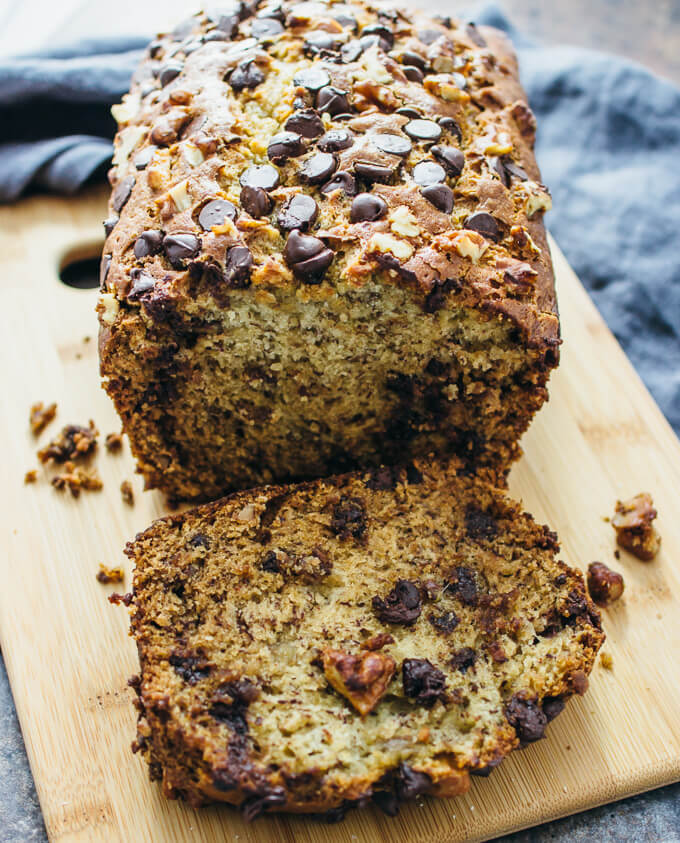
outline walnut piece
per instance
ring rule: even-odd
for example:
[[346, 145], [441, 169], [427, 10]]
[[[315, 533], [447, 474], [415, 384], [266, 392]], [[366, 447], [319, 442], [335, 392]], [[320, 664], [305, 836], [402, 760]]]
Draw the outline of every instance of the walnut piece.
[[117, 567], [109, 568], [100, 563], [98, 572], [96, 576], [97, 581], [103, 584], [106, 584], [123, 582], [124, 576], [123, 568]]
[[395, 660], [387, 654], [380, 652], [365, 651], [358, 655], [349, 654], [339, 650], [327, 649], [322, 652], [322, 661], [326, 678], [333, 688], [348, 700], [361, 715], [365, 716], [372, 711], [384, 694], [396, 668]]
[[616, 532], [617, 543], [643, 561], [650, 561], [657, 555], [662, 540], [651, 523], [658, 516], [651, 495], [647, 493], [641, 493], [624, 502], [617, 501], [615, 514], [611, 522]]
[[106, 435], [104, 443], [107, 451], [110, 453], [116, 453], [121, 451], [123, 444], [122, 433], [110, 433]]
[[57, 403], [52, 403], [45, 407], [42, 402], [38, 402], [31, 406], [29, 419], [31, 430], [34, 436], [38, 436], [47, 425], [53, 420], [56, 415], [57, 407]]
[[95, 468], [89, 471], [79, 466], [76, 466], [74, 462], [68, 461], [65, 465], [63, 471], [53, 477], [51, 483], [54, 488], [60, 491], [68, 488], [74, 498], [78, 498], [82, 490], [91, 491], [98, 491], [103, 488], [103, 484]]
[[122, 498], [125, 503], [130, 506], [134, 506], [134, 493], [133, 488], [129, 480], [124, 480], [121, 484], [120, 489]]
[[38, 452], [37, 456], [42, 463], [53, 461], [58, 464], [90, 456], [94, 453], [97, 447], [98, 430], [91, 419], [87, 428], [79, 425], [66, 425], [54, 440]]
[[622, 575], [608, 568], [604, 563], [595, 561], [588, 566], [587, 579], [588, 590], [593, 600], [600, 606], [606, 606], [612, 602], [619, 599], [623, 593], [624, 589], [624, 581]]

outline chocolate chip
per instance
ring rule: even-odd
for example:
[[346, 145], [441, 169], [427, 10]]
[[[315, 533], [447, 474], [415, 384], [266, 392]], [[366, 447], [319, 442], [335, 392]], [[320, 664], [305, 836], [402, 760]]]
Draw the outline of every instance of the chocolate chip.
[[160, 68], [158, 76], [161, 87], [165, 86], [175, 79], [183, 70], [183, 63], [179, 62], [170, 62]]
[[505, 156], [503, 157], [496, 157], [489, 160], [493, 162], [493, 167], [498, 174], [501, 180], [506, 187], [510, 187], [513, 178], [523, 181], [528, 179], [527, 173], [520, 166], [516, 164], [509, 158]]
[[447, 700], [446, 687], [446, 678], [444, 673], [432, 665], [430, 661], [426, 659], [411, 658], [403, 660], [402, 669], [402, 676], [404, 692], [407, 697], [413, 699], [415, 703], [429, 709], [439, 700], [443, 702]]
[[301, 234], [296, 230], [292, 230], [288, 237], [283, 253], [285, 261], [293, 270], [294, 274], [304, 282], [310, 284], [317, 284], [332, 262], [334, 254], [330, 249], [326, 247], [323, 241], [315, 237]]
[[310, 184], [319, 184], [326, 181], [333, 173], [337, 166], [337, 161], [331, 153], [319, 152], [314, 154], [304, 162], [299, 172], [300, 177], [303, 182]]
[[274, 163], [279, 164], [284, 163], [288, 158], [300, 156], [305, 152], [306, 148], [301, 136], [297, 133], [289, 131], [284, 131], [273, 136], [268, 143], [267, 152], [268, 156]]
[[428, 793], [431, 787], [432, 781], [430, 777], [426, 774], [415, 770], [405, 763], [401, 761], [395, 779], [395, 791], [397, 798], [401, 801], [412, 799], [419, 795]]
[[389, 133], [379, 133], [371, 136], [372, 143], [382, 151], [391, 154], [402, 156], [408, 155], [412, 148], [412, 145], [409, 139], [403, 136]]
[[451, 593], [458, 597], [463, 604], [471, 606], [477, 605], [478, 601], [478, 588], [474, 570], [463, 566], [459, 566], [454, 569], [453, 574], [449, 583]]
[[386, 52], [391, 49], [394, 43], [394, 34], [391, 29], [384, 25], [379, 23], [375, 23], [364, 27], [361, 31], [362, 38], [373, 35], [378, 37], [380, 40], [380, 47]]
[[483, 48], [487, 46], [487, 42], [480, 33], [475, 23], [471, 22], [467, 23], [466, 32], [469, 38], [478, 46]]
[[411, 625], [416, 622], [422, 611], [422, 603], [419, 590], [415, 584], [407, 580], [400, 579], [384, 599], [376, 595], [372, 600], [372, 606], [378, 618], [383, 622], [407, 625]]
[[216, 30], [221, 34], [225, 34], [229, 38], [233, 38], [236, 33], [240, 18], [241, 4], [235, 4], [232, 6], [221, 7], [213, 12], [205, 12], [208, 16], [216, 25]]
[[435, 184], [421, 188], [421, 194], [438, 210], [449, 215], [452, 212], [454, 204], [454, 196], [453, 192], [447, 185], [441, 184]]
[[357, 539], [362, 539], [367, 529], [367, 521], [365, 508], [363, 502], [357, 497], [343, 496], [334, 508], [330, 526], [333, 533], [342, 539], [352, 538]]
[[115, 212], [119, 214], [129, 199], [136, 180], [134, 176], [127, 176], [118, 183], [115, 188], [112, 195], [112, 207]]
[[332, 179], [319, 188], [322, 193], [327, 194], [339, 189], [349, 196], [355, 196], [357, 191], [356, 182], [353, 176], [348, 171], [337, 171], [334, 175]]
[[267, 164], [261, 165], [252, 165], [243, 172], [240, 177], [240, 183], [242, 187], [248, 186], [255, 188], [260, 188], [266, 191], [272, 190], [278, 186], [279, 182], [279, 171], [274, 167]]
[[280, 786], [272, 787], [266, 794], [251, 797], [243, 801], [240, 806], [241, 813], [246, 822], [251, 822], [271, 808], [278, 808], [284, 806], [286, 802], [286, 793], [284, 788]]
[[464, 647], [457, 650], [453, 655], [450, 662], [451, 667], [465, 674], [469, 668], [474, 666], [477, 656], [475, 651], [469, 647]]
[[402, 116], [408, 117], [410, 119], [421, 119], [422, 116], [421, 113], [414, 108], [406, 106], [408, 107], [401, 107], [394, 112]]
[[313, 66], [301, 70], [296, 73], [293, 79], [294, 84], [303, 87], [312, 92], [316, 92], [322, 88], [329, 85], [331, 80], [329, 74], [322, 68]]
[[324, 152], [334, 152], [343, 150], [352, 146], [354, 142], [354, 137], [351, 131], [344, 129], [334, 129], [327, 132], [319, 139], [317, 144], [318, 148]]
[[274, 18], [257, 18], [251, 22], [251, 35], [256, 38], [261, 39], [271, 38], [283, 32], [284, 28], [283, 24]]
[[290, 231], [294, 229], [298, 229], [305, 232], [315, 220], [318, 214], [318, 207], [316, 202], [313, 197], [307, 194], [302, 193], [300, 194], [295, 194], [281, 211], [278, 216], [278, 225], [285, 231]]
[[269, 214], [273, 206], [273, 202], [267, 193], [263, 188], [247, 185], [242, 188], [240, 195], [240, 201], [243, 208], [253, 219], [258, 219]]
[[354, 171], [358, 176], [371, 183], [389, 183], [392, 179], [396, 171], [395, 167], [368, 162], [358, 161], [354, 163]]
[[399, 62], [404, 65], [414, 66], [422, 71], [425, 71], [427, 67], [427, 60], [422, 56], [420, 54], [413, 51], [404, 51], [399, 54], [398, 59]]
[[222, 225], [227, 218], [234, 222], [238, 215], [238, 209], [229, 201], [222, 199], [216, 199], [207, 203], [201, 210], [198, 217], [198, 223], [204, 231], [210, 231], [213, 226]]
[[304, 138], [311, 139], [320, 136], [324, 131], [324, 125], [318, 113], [312, 109], [303, 109], [295, 113], [289, 117], [285, 124], [286, 131], [296, 132]]
[[403, 69], [404, 74], [409, 81], [420, 83], [424, 82], [424, 73], [418, 68], [414, 66], [405, 65]]
[[435, 41], [443, 36], [443, 34], [440, 30], [430, 29], [425, 29], [417, 32], [416, 34], [419, 40], [425, 45], [429, 46], [435, 42]]
[[543, 737], [548, 720], [547, 716], [541, 710], [535, 701], [528, 699], [516, 694], [505, 707], [505, 716], [511, 726], [515, 729], [520, 742], [524, 744], [536, 741]]
[[373, 793], [371, 797], [372, 802], [385, 814], [390, 817], [396, 817], [399, 812], [399, 801], [395, 793], [391, 790], [380, 790]]
[[155, 283], [155, 279], [138, 267], [136, 267], [130, 271], [130, 277], [132, 281], [132, 285], [127, 295], [127, 299], [131, 301], [137, 300], [144, 294], [153, 290]]
[[345, 63], [351, 63], [356, 61], [360, 57], [364, 50], [362, 43], [358, 40], [352, 39], [341, 47], [340, 53], [342, 61]]
[[465, 159], [463, 152], [456, 147], [441, 145], [435, 145], [429, 151], [437, 161], [444, 166], [448, 173], [457, 178], [463, 170]]
[[320, 30], [315, 32], [310, 32], [305, 35], [304, 49], [306, 53], [313, 56], [323, 53], [332, 53], [336, 51], [341, 43], [330, 33]]
[[488, 777], [494, 769], [500, 765], [504, 758], [498, 758], [491, 761], [483, 766], [475, 768], [470, 769], [470, 774], [479, 777]]
[[419, 140], [435, 141], [440, 138], [442, 131], [440, 126], [435, 121], [424, 119], [411, 119], [404, 127], [404, 131], [412, 138]]
[[224, 273], [223, 277], [225, 281], [230, 287], [237, 288], [244, 288], [248, 286], [253, 262], [252, 254], [248, 248], [239, 244], [228, 249], [226, 257]]
[[157, 254], [161, 251], [163, 240], [163, 232], [156, 230], [146, 230], [137, 239], [134, 246], [134, 254], [137, 259]]
[[180, 234], [166, 235], [163, 239], [163, 248], [168, 259], [173, 267], [177, 269], [184, 269], [185, 260], [195, 257], [200, 250], [201, 244], [200, 239], [193, 234], [187, 233], [178, 233]]
[[316, 98], [316, 107], [322, 112], [330, 114], [331, 116], [350, 111], [349, 102], [347, 96], [347, 92], [331, 86], [326, 86], [318, 91]]
[[270, 18], [275, 19], [283, 23], [285, 20], [285, 13], [282, 4], [278, 2], [272, 2], [267, 4], [257, 11], [256, 18]]
[[542, 702], [542, 710], [546, 717], [548, 722], [550, 722], [556, 718], [565, 708], [565, 701], [560, 697], [545, 697]]
[[453, 118], [449, 117], [441, 117], [437, 119], [439, 123], [442, 128], [450, 132], [456, 136], [459, 141], [462, 140], [462, 132], [459, 125]]
[[459, 625], [459, 619], [455, 612], [451, 611], [447, 611], [438, 616], [431, 614], [428, 616], [428, 620], [433, 627], [438, 631], [447, 634], [453, 631]]
[[333, 19], [339, 23], [344, 28], [349, 28], [356, 31], [358, 25], [355, 16], [347, 11], [340, 11], [333, 15]]
[[144, 148], [134, 157], [133, 162], [137, 170], [144, 170], [152, 160], [154, 154], [158, 148], [154, 145], [149, 145]]
[[498, 524], [492, 515], [472, 504], [466, 507], [464, 522], [467, 535], [474, 540], [489, 540], [494, 538], [498, 532]]
[[414, 168], [412, 174], [416, 183], [424, 187], [445, 182], [446, 178], [446, 172], [442, 166], [435, 162], [426, 160], [418, 163]]
[[177, 653], [172, 653], [168, 660], [177, 675], [181, 677], [187, 684], [194, 685], [201, 680], [207, 677], [210, 673], [211, 668], [204, 657], [188, 655]]
[[463, 228], [476, 231], [486, 238], [498, 243], [502, 236], [502, 232], [497, 220], [490, 214], [482, 211], [471, 214], [465, 221]]
[[105, 231], [105, 236], [108, 237], [111, 233], [119, 220], [119, 216], [113, 216], [106, 219], [103, 223]]
[[261, 69], [251, 60], [243, 62], [236, 67], [229, 77], [229, 83], [233, 90], [238, 92], [247, 89], [251, 89], [256, 87], [264, 81], [265, 76]]
[[376, 195], [368, 193], [361, 193], [353, 200], [350, 213], [350, 218], [351, 222], [373, 221], [378, 219], [386, 213], [388, 208], [387, 203], [380, 197]]

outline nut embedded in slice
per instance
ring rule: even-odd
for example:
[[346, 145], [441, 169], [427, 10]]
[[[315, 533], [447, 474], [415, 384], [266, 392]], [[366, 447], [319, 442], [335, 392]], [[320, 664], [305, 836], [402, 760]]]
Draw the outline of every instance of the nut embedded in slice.
[[332, 649], [325, 649], [321, 655], [326, 678], [335, 690], [346, 698], [363, 717], [373, 710], [386, 691], [388, 685], [396, 669], [396, 662], [392, 657], [383, 653], [367, 651], [354, 655]]

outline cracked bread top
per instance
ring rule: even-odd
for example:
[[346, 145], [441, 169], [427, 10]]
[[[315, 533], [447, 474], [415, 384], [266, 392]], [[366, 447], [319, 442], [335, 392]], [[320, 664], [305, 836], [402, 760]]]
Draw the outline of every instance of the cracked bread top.
[[502, 34], [445, 18], [436, 19], [358, 2], [233, 2], [199, 15], [152, 43], [127, 96], [112, 110], [119, 124], [111, 180], [113, 186], [102, 269], [101, 319], [105, 326], [114, 322], [120, 307], [142, 307], [147, 318], [159, 319], [186, 303], [206, 300], [226, 306], [235, 289], [273, 307], [292, 289], [299, 300], [329, 298], [378, 277], [385, 283], [410, 286], [431, 313], [454, 300], [515, 321], [531, 346], [548, 347], [560, 342], [552, 270], [541, 216], [551, 205], [533, 156], [535, 121], [520, 85], [513, 51]]

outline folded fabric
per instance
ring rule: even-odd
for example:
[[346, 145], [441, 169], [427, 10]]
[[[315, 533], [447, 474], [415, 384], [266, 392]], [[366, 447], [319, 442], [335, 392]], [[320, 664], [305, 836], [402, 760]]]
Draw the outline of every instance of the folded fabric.
[[[548, 215], [548, 226], [675, 430], [680, 433], [680, 262], [675, 236], [680, 213], [680, 90], [630, 61], [584, 49], [534, 45], [513, 28], [497, 6], [490, 4], [471, 8], [469, 18], [507, 31], [518, 48], [522, 77], [539, 124], [537, 155], [545, 181], [553, 193], [555, 210]], [[96, 41], [35, 56], [0, 61], [0, 201], [12, 201], [32, 185], [65, 193], [72, 193], [109, 162], [114, 125], [108, 107], [123, 95], [147, 37], [109, 41]]]

